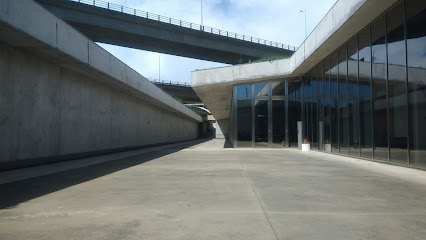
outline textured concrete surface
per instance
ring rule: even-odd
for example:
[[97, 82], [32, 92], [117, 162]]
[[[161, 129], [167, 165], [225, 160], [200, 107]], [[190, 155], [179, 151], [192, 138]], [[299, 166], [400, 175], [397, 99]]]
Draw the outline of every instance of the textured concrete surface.
[[192, 140], [198, 137], [198, 124], [202, 121], [201, 117], [183, 105], [73, 28], [33, 1], [25, 0], [0, 0], [0, 98], [0, 170], [32, 165], [46, 161], [54, 162], [74, 154], [93, 154], [97, 152]]
[[192, 140], [198, 138], [198, 122], [168, 109], [158, 108], [150, 102], [144, 101], [126, 93], [99, 82], [95, 79], [86, 77], [82, 74], [51, 63], [38, 57], [4, 45], [0, 45], [0, 84], [5, 88], [0, 93], [0, 101], [5, 110], [0, 112], [0, 147], [0, 169], [2, 163], [24, 160], [111, 149]]
[[200, 144], [193, 143], [186, 148], [176, 147], [76, 168], [0, 185], [0, 239], [263, 239], [424, 239], [426, 220], [426, 173], [422, 171], [316, 152], [303, 153], [293, 149], [223, 149], [223, 140], [217, 139]]

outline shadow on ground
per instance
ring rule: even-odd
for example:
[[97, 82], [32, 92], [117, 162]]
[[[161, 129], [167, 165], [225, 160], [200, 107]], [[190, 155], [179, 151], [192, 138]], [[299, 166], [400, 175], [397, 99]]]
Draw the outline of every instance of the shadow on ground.
[[210, 140], [211, 139], [200, 139], [199, 141], [180, 145], [176, 147], [145, 153], [138, 155], [110, 161], [79, 168], [54, 173], [46, 175], [3, 184], [0, 185], [0, 209], [13, 208], [19, 204], [44, 195], [54, 192], [85, 182], [128, 168], [171, 154], [200, 143]]
[[223, 148], [233, 148], [232, 144], [229, 139], [226, 139], [224, 144]]

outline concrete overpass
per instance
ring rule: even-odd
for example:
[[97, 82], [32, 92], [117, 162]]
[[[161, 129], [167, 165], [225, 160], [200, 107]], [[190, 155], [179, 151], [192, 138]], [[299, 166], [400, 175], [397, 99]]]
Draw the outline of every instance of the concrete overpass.
[[57, 16], [70, 24], [92, 40], [98, 42], [151, 51], [186, 57], [230, 64], [253, 61], [257, 59], [272, 56], [290, 56], [295, 51], [295, 47], [258, 38], [247, 36], [183, 21], [117, 5], [102, 1], [82, 0], [36, 0], [42, 5]]
[[174, 97], [180, 98], [185, 103], [191, 102], [192, 103], [200, 103], [201, 101], [197, 94], [195, 92], [189, 84], [176, 82], [172, 81], [168, 81], [153, 79], [149, 80], [162, 90], [170, 95]]

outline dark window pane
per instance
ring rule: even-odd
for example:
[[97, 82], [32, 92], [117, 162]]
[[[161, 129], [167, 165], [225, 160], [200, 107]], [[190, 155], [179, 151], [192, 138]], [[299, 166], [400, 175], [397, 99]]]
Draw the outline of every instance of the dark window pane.
[[285, 143], [285, 101], [283, 100], [276, 100], [272, 101], [272, 108], [273, 114], [272, 112], [273, 122], [273, 147], [282, 147], [286, 146]]
[[312, 98], [311, 105], [312, 112], [311, 116], [311, 124], [312, 132], [311, 147], [313, 147], [313, 149], [318, 149], [318, 106], [317, 97], [313, 97], [315, 98]]
[[267, 147], [268, 139], [268, 101], [266, 100], [256, 100], [255, 103], [255, 146], [258, 147]]
[[426, 88], [426, 49], [425, 45], [426, 41], [426, 1], [406, 0], [407, 41], [408, 82], [409, 114], [409, 118], [410, 152], [410, 160], [413, 165], [426, 166]]
[[288, 118], [289, 120], [288, 128], [289, 132], [289, 138], [290, 146], [293, 147], [297, 147], [298, 145], [297, 132], [297, 121], [301, 121], [301, 99], [297, 98], [293, 98], [295, 99], [289, 99], [289, 104], [288, 102], [289, 108], [288, 110], [289, 114]]
[[317, 68], [316, 67], [311, 71], [310, 76], [311, 97], [308, 100], [309, 103], [311, 108], [310, 127], [311, 131], [310, 140], [311, 144], [311, 148], [316, 149], [318, 149], [318, 88], [320, 84], [318, 84]]
[[325, 58], [323, 62], [323, 96], [328, 98], [330, 95], [330, 65], [329, 58]]
[[329, 103], [330, 113], [330, 119], [331, 137], [332, 151], [334, 152], [338, 152], [338, 131], [339, 129], [338, 124], [338, 119], [337, 92], [338, 70], [337, 53], [335, 53], [331, 56], [330, 65], [330, 99]]
[[324, 120], [323, 101], [323, 90], [322, 92], [323, 86], [322, 81], [323, 81], [322, 77], [323, 71], [322, 67], [323, 67], [322, 63], [320, 63], [317, 68], [318, 91], [318, 109], [317, 107], [318, 113], [318, 121], [317, 125], [318, 131], [318, 148], [319, 150], [323, 150], [324, 136]]
[[340, 153], [344, 154], [349, 155], [349, 130], [348, 107], [348, 98], [346, 78], [347, 71], [346, 50], [346, 44], [338, 51], [338, 57], [339, 61], [338, 66], [338, 99], [337, 97], [338, 102], [339, 130], [339, 134], [338, 138], [340, 143], [339, 145], [340, 149]]
[[323, 124], [324, 146], [324, 150], [327, 151], [331, 151], [331, 129], [330, 125], [331, 121], [330, 102], [330, 60], [331, 59], [327, 58], [323, 61]]
[[252, 147], [252, 100], [238, 100], [237, 105], [237, 135], [238, 147]]
[[408, 134], [407, 115], [407, 103], [405, 77], [405, 43], [404, 36], [403, 13], [402, 3], [400, 3], [386, 14], [387, 19], [388, 59], [388, 86], [389, 108], [389, 129], [390, 151], [390, 161], [394, 161], [402, 163], [407, 163], [407, 138]]
[[374, 127], [375, 141], [374, 156], [376, 159], [387, 160], [388, 156], [387, 113], [387, 104], [386, 81], [386, 57], [385, 34], [385, 18], [381, 18], [371, 26], [372, 42], [372, 69], [374, 96], [373, 94], [374, 104]]
[[366, 29], [360, 33], [358, 37], [359, 45], [359, 89], [358, 87], [359, 95], [359, 106], [360, 134], [360, 138], [361, 156], [367, 158], [372, 158], [372, 112], [371, 91], [372, 91], [370, 82], [371, 68], [371, 59], [370, 38], [369, 29]]

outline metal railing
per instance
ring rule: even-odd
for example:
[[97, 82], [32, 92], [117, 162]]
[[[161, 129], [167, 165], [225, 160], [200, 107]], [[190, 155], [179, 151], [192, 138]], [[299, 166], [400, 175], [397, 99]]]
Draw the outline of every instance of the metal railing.
[[263, 39], [258, 38], [236, 33], [218, 29], [180, 20], [159, 15], [131, 8], [130, 8], [100, 0], [62, 0], [65, 1], [77, 2], [79, 3], [93, 6], [127, 14], [132, 15], [143, 18], [161, 22], [171, 24], [173, 25], [191, 29], [213, 34], [236, 39], [269, 46], [277, 48], [285, 49], [295, 51], [296, 47]]
[[147, 79], [151, 82], [155, 84], [167, 85], [176, 86], [191, 87], [191, 84], [187, 84], [186, 82], [173, 81], [165, 80], [151, 79]]

